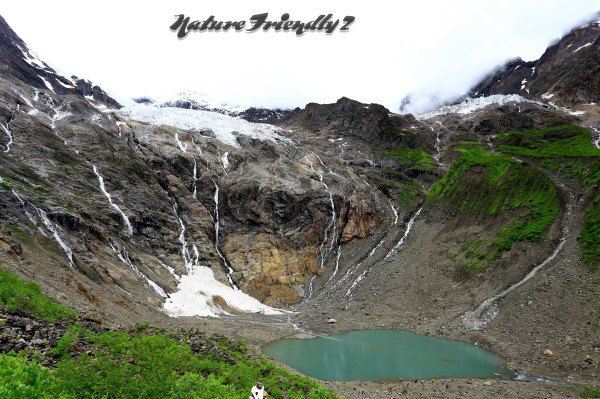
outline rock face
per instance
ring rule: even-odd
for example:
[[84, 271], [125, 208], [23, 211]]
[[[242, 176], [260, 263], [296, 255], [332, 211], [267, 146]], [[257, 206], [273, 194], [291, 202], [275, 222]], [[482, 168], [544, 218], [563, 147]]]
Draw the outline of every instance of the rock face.
[[99, 87], [86, 80], [75, 77], [68, 78], [57, 74], [55, 70], [39, 59], [35, 55], [14, 31], [10, 27], [0, 15], [0, 76], [5, 78], [9, 76], [15, 78], [32, 87], [42, 90], [47, 90], [60, 95], [77, 94], [90, 97], [97, 102], [111, 108], [116, 108], [120, 107], [119, 103], [108, 95]]
[[[117, 111], [118, 104], [98, 87], [80, 79], [67, 79], [33, 56], [16, 34], [1, 19], [0, 136], [0, 261], [5, 268], [41, 283], [48, 293], [78, 310], [94, 312], [109, 320], [142, 317], [158, 310], [170, 293], [176, 292], [182, 277], [201, 265], [210, 267], [219, 283], [236, 286], [269, 305], [285, 307], [306, 297], [312, 277], [324, 282], [339, 269], [340, 244], [348, 249], [389, 226], [396, 212], [411, 212], [395, 200], [396, 188], [380, 185], [385, 179], [384, 160], [369, 151], [373, 139], [392, 147], [400, 144], [430, 152], [433, 147], [433, 134], [412, 117], [395, 116], [378, 104], [367, 105], [343, 98], [334, 105], [311, 105], [286, 117], [286, 112], [252, 109], [243, 114], [247, 120], [274, 121], [294, 130], [275, 129], [287, 139], [278, 141], [238, 132], [235, 143], [224, 143], [210, 129], [185, 129], [130, 120]], [[228, 314], [237, 312], [218, 294], [209, 300]], [[195, 104], [172, 104], [192, 111]], [[314, 129], [319, 129], [319, 139], [313, 139]]]
[[304, 109], [296, 109], [282, 119], [278, 124], [293, 127], [300, 127], [312, 132], [324, 132], [350, 137], [374, 144], [389, 145], [403, 144], [412, 147], [427, 147], [428, 143], [426, 139], [428, 130], [423, 126], [411, 115], [399, 115], [391, 113], [387, 108], [378, 104], [364, 104], [344, 97], [332, 104], [308, 103]]
[[511, 61], [485, 78], [470, 90], [469, 96], [485, 96], [493, 94], [519, 94], [525, 97], [548, 100], [563, 105], [570, 105], [584, 103], [600, 103], [600, 13], [595, 16], [593, 21], [581, 27], [574, 29], [556, 43], [550, 46], [538, 60], [529, 62], [517, 59]]

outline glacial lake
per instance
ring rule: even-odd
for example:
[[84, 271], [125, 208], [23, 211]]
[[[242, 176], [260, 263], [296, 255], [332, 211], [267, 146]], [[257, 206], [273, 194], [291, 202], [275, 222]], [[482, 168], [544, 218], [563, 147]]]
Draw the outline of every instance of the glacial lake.
[[267, 346], [263, 349], [271, 357], [305, 374], [322, 380], [333, 381], [343, 381], [362, 380], [379, 381], [405, 379], [460, 378], [495, 377], [512, 378], [514, 375], [503, 367], [503, 360], [487, 350], [465, 343], [400, 331], [388, 330], [360, 330], [339, 335], [323, 336], [310, 339], [282, 339]]

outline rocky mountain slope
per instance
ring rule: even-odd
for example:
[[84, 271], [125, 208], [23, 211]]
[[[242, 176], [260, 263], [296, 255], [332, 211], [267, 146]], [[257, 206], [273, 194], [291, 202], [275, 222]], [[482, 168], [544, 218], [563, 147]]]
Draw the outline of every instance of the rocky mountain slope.
[[[431, 334], [477, 343], [495, 351], [525, 380], [531, 374], [579, 384], [596, 384], [599, 361], [598, 313], [600, 124], [600, 108], [597, 104], [598, 25], [593, 23], [573, 31], [535, 63], [499, 71], [473, 90], [478, 96], [419, 116], [398, 115], [377, 104], [364, 104], [347, 98], [288, 111], [252, 109], [233, 113], [191, 103], [141, 101], [121, 108], [104, 94], [91, 96], [74, 88], [55, 89], [67, 80], [36, 59], [9, 27], [2, 25], [2, 73], [0, 83], [0, 265], [24, 279], [39, 282], [48, 295], [93, 318], [111, 324], [147, 321], [166, 326], [190, 325], [239, 337], [257, 344], [289, 334], [328, 333], [358, 328], [393, 328]], [[564, 391], [509, 382], [504, 394], [516, 397], [564, 397]], [[339, 383], [334, 388], [359, 398], [356, 385]], [[372, 384], [372, 397], [387, 397], [389, 386]], [[468, 389], [456, 381], [445, 385], [450, 396]], [[522, 79], [529, 74], [523, 91], [517, 82]], [[186, 318], [181, 316], [220, 316], [216, 318]]]
[[580, 27], [574, 29], [554, 44], [550, 46], [538, 60], [526, 62], [518, 58], [508, 63], [489, 75], [471, 89], [470, 96], [488, 96], [494, 94], [518, 94], [527, 98], [536, 98], [550, 101], [561, 105], [570, 106], [575, 104], [594, 103], [600, 103], [600, 52], [598, 42], [600, 38], [600, 14], [596, 14], [592, 21]]

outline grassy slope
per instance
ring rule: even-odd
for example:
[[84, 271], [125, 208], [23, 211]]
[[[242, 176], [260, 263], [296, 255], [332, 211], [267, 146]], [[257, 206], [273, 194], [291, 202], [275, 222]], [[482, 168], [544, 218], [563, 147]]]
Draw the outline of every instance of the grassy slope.
[[[482, 269], [501, 257], [502, 253], [511, 249], [516, 242], [523, 240], [540, 241], [558, 214], [558, 203], [556, 189], [548, 177], [540, 170], [522, 164], [508, 156], [489, 152], [477, 143], [463, 143], [457, 150], [461, 155], [439, 182], [434, 185], [428, 195], [428, 201], [456, 211], [494, 216], [506, 213], [518, 213], [518, 219], [501, 227], [496, 237], [488, 241], [476, 238], [465, 243], [456, 255], [463, 265], [474, 270]], [[483, 169], [486, 175], [482, 180], [470, 181], [468, 172], [476, 168]]]
[[16, 276], [1, 269], [0, 270], [0, 304], [4, 307], [6, 311], [11, 311], [19, 309], [24, 309], [49, 322], [54, 322], [63, 318], [74, 318], [76, 314], [71, 310], [60, 305], [43, 295], [40, 286], [32, 282], [24, 282]]
[[[74, 326], [58, 343], [55, 353], [63, 356], [55, 370], [51, 371], [20, 356], [0, 355], [0, 397], [7, 398], [71, 399], [114, 398], [164, 399], [247, 398], [251, 387], [258, 381], [263, 382], [273, 398], [335, 398], [337, 397], [309, 378], [293, 375], [263, 359], [250, 359], [243, 345], [221, 338], [209, 342], [219, 350], [207, 350], [196, 353], [191, 352], [190, 347], [164, 334], [129, 334], [121, 332], [110, 332], [94, 334]], [[69, 353], [82, 339], [92, 344], [92, 355], [82, 354], [74, 359]]]
[[413, 181], [408, 175], [416, 174], [417, 175], [434, 171], [436, 167], [435, 161], [432, 156], [422, 149], [413, 149], [401, 146], [399, 146], [391, 150], [390, 149], [372, 147], [371, 150], [377, 157], [385, 159], [392, 159], [397, 163], [396, 167], [387, 166], [380, 169], [384, 176], [378, 177], [378, 187], [386, 189], [391, 189], [396, 192], [399, 203], [408, 206], [414, 205], [422, 195], [423, 189], [422, 185]]
[[[338, 397], [309, 378], [292, 374], [261, 357], [252, 356], [242, 344], [221, 337], [207, 340], [211, 348], [194, 354], [188, 345], [172, 337], [167, 333], [129, 333], [113, 331], [95, 334], [73, 325], [51, 351], [52, 355], [61, 358], [55, 370], [48, 369], [18, 353], [0, 354], [0, 399], [104, 399], [108, 398], [131, 399], [163, 399], [248, 398], [250, 388], [258, 381], [263, 382], [274, 398], [286, 397], [290, 399], [311, 398], [326, 399]], [[0, 269], [0, 305], [7, 311], [24, 309], [50, 322], [63, 318], [74, 318], [76, 313], [42, 295], [40, 287], [33, 283], [27, 283]], [[82, 345], [93, 350], [72, 356]]]
[[541, 164], [548, 169], [554, 170], [581, 181], [584, 186], [591, 190], [596, 190], [596, 195], [586, 209], [584, 224], [581, 235], [581, 258], [589, 267], [593, 271], [600, 269], [600, 194], [598, 194], [598, 186], [600, 182], [600, 150], [593, 146], [591, 142], [591, 132], [585, 128], [574, 125], [561, 125], [545, 129], [538, 129], [523, 131], [513, 131], [504, 133], [498, 137], [500, 151], [508, 153], [542, 160]]

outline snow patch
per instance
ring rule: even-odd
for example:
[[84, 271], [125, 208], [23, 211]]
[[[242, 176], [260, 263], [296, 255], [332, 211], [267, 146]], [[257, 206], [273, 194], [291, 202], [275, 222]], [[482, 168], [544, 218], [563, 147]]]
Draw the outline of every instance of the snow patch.
[[117, 113], [127, 118], [158, 125], [164, 124], [184, 129], [211, 130], [219, 141], [235, 147], [240, 147], [237, 142], [235, 133], [266, 141], [271, 141], [286, 144], [292, 144], [291, 140], [281, 135], [282, 129], [272, 125], [261, 123], [252, 123], [238, 117], [234, 117], [210, 111], [167, 107], [160, 107], [153, 104], [148, 105], [142, 104], [136, 104], [120, 108]]
[[458, 104], [443, 106], [436, 110], [429, 112], [416, 115], [416, 118], [420, 120], [426, 120], [435, 117], [450, 114], [459, 114], [463, 115], [472, 113], [491, 105], [502, 105], [513, 102], [516, 103], [530, 103], [545, 107], [551, 107], [574, 116], [586, 114], [584, 111], [573, 111], [564, 107], [559, 106], [551, 102], [547, 104], [539, 101], [528, 99], [516, 94], [504, 95], [497, 94], [484, 97], [468, 98]]
[[260, 313], [268, 315], [277, 315], [283, 312], [263, 304], [256, 299], [241, 291], [233, 289], [215, 279], [213, 271], [208, 266], [195, 266], [189, 274], [181, 276], [181, 280], [178, 286], [178, 291], [172, 294], [165, 302], [163, 306], [165, 312], [172, 317], [195, 316], [206, 316], [217, 317], [228, 312], [215, 302], [221, 299], [225, 301], [228, 307], [243, 313]]

